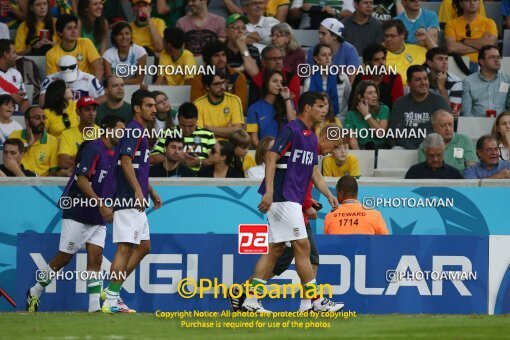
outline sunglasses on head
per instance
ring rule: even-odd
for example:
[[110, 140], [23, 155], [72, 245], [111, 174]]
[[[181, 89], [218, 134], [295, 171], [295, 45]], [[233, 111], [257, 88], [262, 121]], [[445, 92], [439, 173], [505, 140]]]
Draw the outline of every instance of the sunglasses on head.
[[59, 67], [61, 71], [70, 70], [75, 70], [77, 65], [75, 64], [76, 65], [64, 66], [59, 66]]

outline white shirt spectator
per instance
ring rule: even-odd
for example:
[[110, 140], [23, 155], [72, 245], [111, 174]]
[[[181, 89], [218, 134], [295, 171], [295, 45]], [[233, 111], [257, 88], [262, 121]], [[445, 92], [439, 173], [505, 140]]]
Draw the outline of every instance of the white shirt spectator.
[[[89, 96], [96, 99], [106, 94], [105, 93], [104, 88], [96, 77], [92, 75], [78, 70], [78, 76], [76, 81], [68, 83], [68, 85], [71, 89], [73, 93], [73, 100], [77, 101], [82, 97]], [[59, 71], [46, 77], [41, 85], [40, 94], [44, 95], [50, 83], [57, 79], [62, 79]]]
[[276, 18], [272, 17], [268, 17], [262, 16], [257, 24], [253, 24], [249, 23], [246, 24], [247, 32], [251, 33], [254, 32], [258, 33], [261, 39], [259, 42], [254, 44], [259, 50], [261, 52], [264, 47], [271, 43], [271, 28], [275, 25], [280, 23]]
[[247, 178], [252, 178], [263, 179], [265, 176], [265, 165], [264, 163], [260, 165], [259, 165], [249, 168], [246, 172]]
[[[14, 67], [10, 67], [6, 72], [0, 71], [0, 94], [9, 94], [11, 95], [18, 92], [22, 92], [25, 93], [23, 100], [28, 100], [28, 96], [26, 95], [27, 91], [25, 86], [23, 80], [21, 73]], [[15, 110], [19, 112], [19, 105], [15, 104]]]
[[[132, 44], [129, 50], [128, 56], [125, 60], [121, 60], [119, 56], [117, 47], [112, 47], [105, 51], [103, 57], [111, 66], [112, 74], [120, 77], [127, 78], [131, 78], [136, 76], [130, 72], [127, 73], [127, 77], [122, 70], [119, 70], [119, 74], [117, 74], [116, 69], [117, 65], [128, 65], [130, 66], [138, 64], [138, 60], [147, 54], [146, 49], [136, 44]], [[126, 70], [130, 71], [130, 67]]]
[[11, 39], [9, 29], [7, 25], [3, 23], [0, 23], [0, 39]]

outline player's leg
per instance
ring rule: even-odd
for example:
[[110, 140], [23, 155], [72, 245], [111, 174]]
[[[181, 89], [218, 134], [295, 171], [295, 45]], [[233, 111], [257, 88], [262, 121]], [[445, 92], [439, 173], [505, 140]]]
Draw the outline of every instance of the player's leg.
[[[260, 257], [255, 267], [253, 278], [250, 280], [249, 289], [246, 293], [247, 295], [241, 309], [246, 311], [261, 312], [269, 312], [263, 308], [257, 297], [263, 293], [263, 287], [267, 281], [262, 278], [267, 277], [268, 268], [273, 268], [278, 258], [283, 252], [285, 247], [285, 243], [269, 243], [269, 249], [268, 254], [265, 254]], [[257, 295], [254, 295], [256, 291]]]
[[100, 303], [100, 296], [103, 284], [101, 273], [101, 266], [103, 258], [103, 251], [105, 243], [106, 233], [106, 227], [101, 225], [89, 226], [90, 237], [88, 237], [86, 246], [87, 252], [87, 271], [89, 272], [87, 284], [87, 289], [89, 297], [89, 305], [88, 312], [96, 312], [101, 310]]
[[50, 261], [45, 269], [38, 271], [36, 278], [36, 284], [27, 290], [27, 303], [26, 310], [30, 312], [34, 312], [38, 310], [39, 302], [40, 297], [44, 291], [45, 287], [51, 283], [57, 272], [70, 262], [74, 255], [83, 245], [84, 241], [82, 241], [82, 228], [83, 224], [70, 219], [63, 219], [59, 245], [59, 253]]
[[129, 276], [138, 265], [145, 256], [149, 253], [151, 248], [150, 241], [151, 240], [142, 240], [139, 245], [135, 245], [134, 248], [133, 254], [131, 256], [127, 265], [126, 272], [126, 277], [130, 277]]
[[134, 251], [134, 245], [140, 244], [140, 236], [143, 229], [143, 221], [140, 216], [140, 212], [135, 209], [124, 209], [115, 212], [113, 220], [113, 243], [117, 243], [117, 249], [111, 266], [110, 273], [111, 280], [106, 291], [106, 298], [101, 311], [108, 313], [115, 313], [119, 312], [128, 313], [132, 313], [136, 311], [132, 311], [119, 300], [120, 292], [123, 282], [123, 278], [127, 277], [127, 268], [130, 258]]

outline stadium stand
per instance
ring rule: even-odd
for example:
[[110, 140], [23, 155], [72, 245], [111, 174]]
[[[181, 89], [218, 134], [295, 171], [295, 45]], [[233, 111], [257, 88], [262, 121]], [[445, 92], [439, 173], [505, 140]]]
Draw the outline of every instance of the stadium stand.
[[378, 151], [377, 162], [377, 166], [374, 172], [374, 176], [381, 177], [395, 177], [404, 178], [405, 174], [411, 165], [418, 163], [418, 150], [389, 150], [381, 149]]
[[476, 143], [476, 142], [480, 136], [491, 133], [491, 130], [494, 123], [495, 119], [494, 117], [459, 117], [457, 131], [457, 133], [465, 134], [469, 137]]
[[300, 43], [302, 47], [311, 47], [316, 45], [319, 41], [318, 31], [316, 30], [303, 30], [297, 29], [293, 31], [296, 38]]
[[502, 48], [502, 57], [510, 57], [510, 30], [504, 30]]
[[25, 84], [26, 91], [28, 99], [30, 105], [32, 105], [33, 101], [34, 90], [34, 86], [32, 85]]
[[350, 153], [357, 157], [358, 161], [358, 165], [361, 173], [361, 176], [366, 177], [371, 177], [374, 175], [375, 157], [375, 150], [349, 150], [349, 154]]

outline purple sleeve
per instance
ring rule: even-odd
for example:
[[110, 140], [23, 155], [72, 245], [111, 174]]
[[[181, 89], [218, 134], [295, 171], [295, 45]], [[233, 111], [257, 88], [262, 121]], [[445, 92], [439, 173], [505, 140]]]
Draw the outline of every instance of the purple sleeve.
[[138, 148], [141, 141], [141, 138], [135, 138], [129, 134], [123, 138], [119, 149], [119, 154], [122, 155], [128, 155], [132, 157], [133, 158], [135, 154], [136, 149]]
[[82, 150], [80, 154], [79, 165], [77, 166], [76, 173], [77, 176], [85, 176], [90, 179], [93, 174], [99, 158], [97, 153], [95, 149], [90, 144]]
[[290, 147], [292, 140], [292, 132], [290, 127], [284, 127], [277, 136], [274, 142], [274, 144], [271, 150], [272, 151], [277, 153], [281, 156], [282, 156], [287, 152]]

